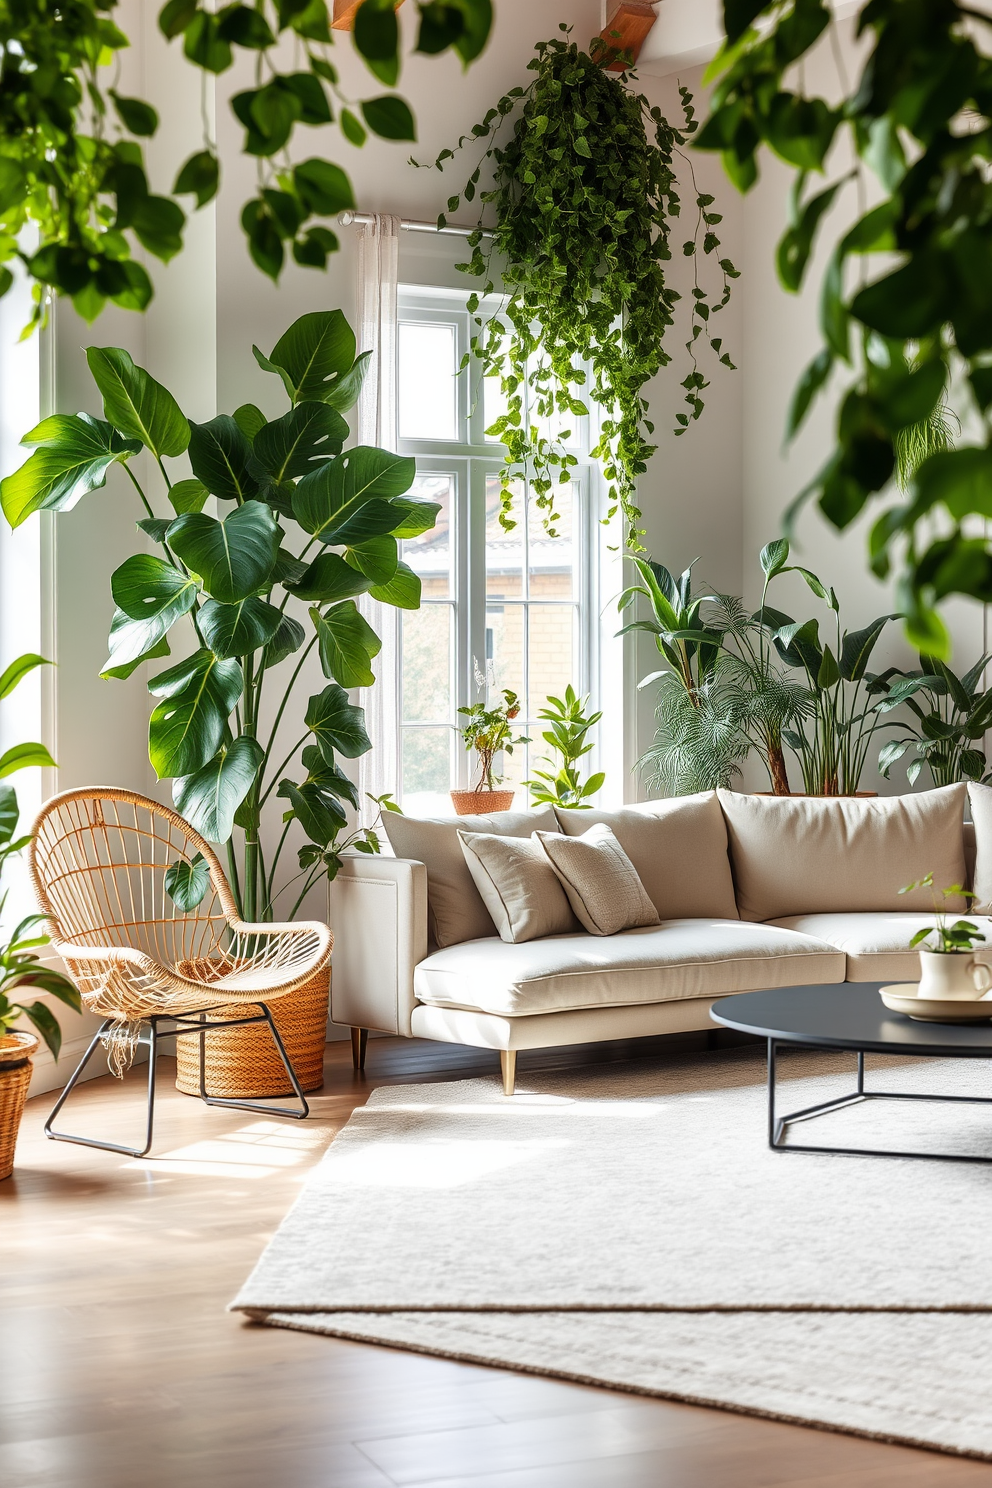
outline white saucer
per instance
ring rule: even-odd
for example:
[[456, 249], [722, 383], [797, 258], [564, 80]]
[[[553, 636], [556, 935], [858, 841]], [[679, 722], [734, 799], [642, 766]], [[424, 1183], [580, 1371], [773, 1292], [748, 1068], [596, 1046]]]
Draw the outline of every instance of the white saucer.
[[943, 1023], [982, 1023], [992, 1020], [992, 999], [985, 997], [971, 1000], [923, 999], [919, 997], [919, 985], [909, 983], [881, 986], [879, 994], [885, 1006], [919, 1021]]

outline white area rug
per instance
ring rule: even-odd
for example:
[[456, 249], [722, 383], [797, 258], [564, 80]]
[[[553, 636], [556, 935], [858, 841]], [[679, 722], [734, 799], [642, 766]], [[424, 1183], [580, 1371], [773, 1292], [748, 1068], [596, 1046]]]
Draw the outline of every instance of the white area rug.
[[[739, 1409], [992, 1458], [992, 1166], [774, 1153], [766, 1148], [764, 1066], [759, 1051], [738, 1050], [719, 1056], [588, 1069], [527, 1081], [511, 1101], [489, 1080], [379, 1089], [340, 1133], [233, 1305], [257, 1320]], [[992, 1154], [992, 1106], [873, 1101], [799, 1128], [798, 1140]], [[869, 1061], [868, 1088], [992, 1095], [986, 1062]], [[793, 1110], [853, 1088], [853, 1057], [783, 1055], [780, 1111]]]

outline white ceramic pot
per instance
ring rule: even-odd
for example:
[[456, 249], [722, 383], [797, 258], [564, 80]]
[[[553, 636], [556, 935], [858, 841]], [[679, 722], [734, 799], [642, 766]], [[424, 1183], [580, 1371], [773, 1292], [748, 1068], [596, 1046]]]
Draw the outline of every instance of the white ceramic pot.
[[920, 998], [935, 1000], [974, 1000], [976, 992], [981, 995], [992, 989], [992, 967], [977, 960], [973, 952], [933, 952], [920, 950], [921, 976], [918, 994]]

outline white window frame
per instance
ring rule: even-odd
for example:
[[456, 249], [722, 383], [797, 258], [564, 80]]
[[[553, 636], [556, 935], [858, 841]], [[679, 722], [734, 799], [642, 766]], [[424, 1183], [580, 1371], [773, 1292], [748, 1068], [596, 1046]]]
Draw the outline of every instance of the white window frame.
[[[456, 378], [457, 428], [468, 433], [468, 439], [398, 439], [398, 453], [416, 457], [418, 474], [451, 476], [453, 483], [451, 527], [453, 593], [448, 600], [425, 599], [424, 604], [447, 604], [453, 609], [451, 785], [463, 789], [473, 784], [474, 761], [457, 736], [458, 708], [484, 699], [485, 689], [479, 686], [475, 672], [476, 658], [484, 665], [487, 600], [485, 550], [486, 476], [503, 469], [503, 447], [486, 438], [483, 402], [477, 376], [470, 368]], [[573, 602], [577, 611], [577, 675], [571, 679], [579, 692], [590, 694], [593, 710], [600, 708], [600, 558], [606, 532], [601, 523], [606, 497], [599, 467], [587, 454], [599, 432], [590, 416], [580, 419], [579, 462], [570, 473], [577, 489], [577, 564]], [[474, 325], [465, 305], [465, 291], [401, 284], [398, 299], [398, 321], [456, 325], [457, 362], [467, 353]], [[409, 728], [439, 726], [437, 722], [413, 724], [403, 722], [402, 675], [402, 642], [401, 638], [394, 710], [398, 767], [398, 797], [403, 797], [403, 733]], [[526, 719], [534, 744], [530, 747], [528, 775], [546, 749], [540, 741], [540, 720]], [[593, 752], [584, 758], [584, 775], [600, 767], [601, 742], [597, 728]], [[566, 601], [531, 599], [529, 595], [505, 601], [509, 605], [562, 604]], [[528, 648], [524, 647], [523, 663], [525, 679], [529, 665]]]

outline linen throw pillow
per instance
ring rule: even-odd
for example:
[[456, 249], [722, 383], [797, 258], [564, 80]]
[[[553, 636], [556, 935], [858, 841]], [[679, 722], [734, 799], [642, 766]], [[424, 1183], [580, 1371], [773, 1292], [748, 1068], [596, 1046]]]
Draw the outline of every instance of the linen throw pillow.
[[603, 824], [596, 824], [578, 838], [538, 831], [534, 834], [563, 886], [574, 913], [588, 932], [599, 936], [610, 936], [623, 930], [661, 923], [657, 910], [645, 891], [637, 872], [612, 831]]
[[[928, 888], [901, 895], [899, 889], [932, 873], [937, 889], [965, 883], [963, 814], [966, 786], [962, 784], [888, 798], [760, 797], [719, 790], [719, 799], [728, 824], [731, 859], [741, 919], [754, 922], [804, 914], [878, 911], [931, 913], [933, 896]], [[966, 908], [964, 899], [943, 901], [952, 912]]]
[[687, 918], [739, 919], [728, 852], [727, 828], [715, 790], [687, 796], [630, 805], [613, 811], [555, 808], [560, 828], [568, 836], [579, 836], [597, 823], [609, 826], [633, 865], [647, 893], [663, 920]]
[[534, 830], [556, 831], [557, 825], [553, 810], [547, 808], [537, 811], [506, 812], [437, 819], [422, 819], [391, 813], [384, 813], [383, 828], [396, 857], [425, 863], [428, 879], [428, 928], [431, 941], [439, 948], [495, 935], [495, 926], [470, 872], [459, 842], [458, 831], [483, 832], [528, 839]]
[[568, 899], [539, 842], [535, 840], [459, 830], [458, 835], [466, 862], [481, 896], [502, 940], [517, 943], [580, 930]]

